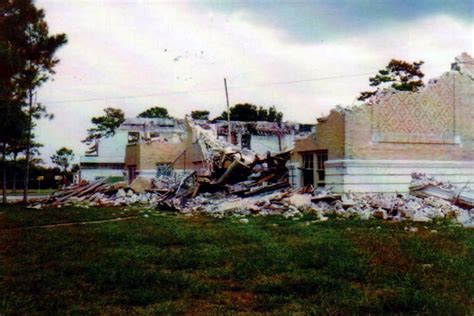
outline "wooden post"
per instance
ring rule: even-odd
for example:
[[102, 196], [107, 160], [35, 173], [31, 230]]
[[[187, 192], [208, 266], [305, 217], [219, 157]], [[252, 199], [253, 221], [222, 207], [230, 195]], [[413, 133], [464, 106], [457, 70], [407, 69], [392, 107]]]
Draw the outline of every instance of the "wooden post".
[[231, 145], [232, 143], [231, 129], [230, 118], [230, 112], [229, 101], [227, 85], [226, 78], [224, 78], [224, 82], [226, 98], [227, 112], [228, 130], [228, 141]]

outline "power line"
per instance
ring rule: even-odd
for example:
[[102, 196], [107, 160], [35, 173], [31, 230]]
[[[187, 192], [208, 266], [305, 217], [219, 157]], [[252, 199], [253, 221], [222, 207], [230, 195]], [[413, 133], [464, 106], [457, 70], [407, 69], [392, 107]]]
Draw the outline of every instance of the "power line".
[[[298, 80], [289, 81], [275, 82], [252, 85], [258, 87], [262, 86], [281, 85], [297, 83], [298, 83], [327, 80], [336, 79], [355, 77], [370, 75], [374, 73], [375, 72], [369, 72], [371, 73], [366, 73], [347, 75], [343, 75], [333, 76], [327, 77], [313, 78]], [[251, 87], [253, 86], [245, 86], [237, 87], [239, 86], [235, 87], [231, 87], [231, 88], [235, 89]]]
[[[221, 91], [221, 88], [215, 88], [211, 89], [192, 90], [174, 91], [170, 91], [150, 94], [121, 96], [113, 97], [103, 97], [83, 99], [75, 99], [55, 101], [43, 101], [44, 104], [49, 104], [71, 103], [100, 101], [113, 100], [130, 99], [145, 98], [157, 96], [170, 95], [183, 94], [196, 93], [217, 91]], [[286, 81], [265, 83], [260, 84], [256, 84], [244, 86], [228, 86], [234, 90], [241, 89], [279, 85], [295, 84], [299, 83], [319, 81], [336, 79], [365, 76], [373, 74], [374, 72], [364, 73], [345, 75], [340, 75], [324, 77], [303, 79], [299, 80]]]

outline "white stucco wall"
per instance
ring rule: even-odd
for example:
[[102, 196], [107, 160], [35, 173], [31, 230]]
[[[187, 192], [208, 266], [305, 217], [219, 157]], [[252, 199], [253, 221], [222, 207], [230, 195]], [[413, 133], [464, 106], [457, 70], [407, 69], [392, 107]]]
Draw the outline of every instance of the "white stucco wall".
[[112, 137], [106, 138], [100, 140], [98, 146], [98, 156], [81, 156], [80, 159], [81, 162], [101, 163], [123, 163], [125, 158], [125, 154], [126, 146], [128, 142], [128, 132], [126, 131], [117, 130], [116, 134]]
[[125, 170], [114, 168], [108, 168], [100, 164], [124, 164], [126, 145], [128, 141], [128, 131], [117, 130], [116, 134], [112, 137], [101, 139], [98, 146], [98, 156], [80, 156], [81, 172], [81, 180], [93, 181], [101, 177], [111, 177], [124, 176], [123, 171]]
[[80, 173], [81, 179], [82, 180], [90, 181], [94, 181], [100, 178], [107, 177], [122, 177], [124, 176], [124, 172], [123, 170], [113, 169], [104, 168], [100, 168], [98, 169], [82, 169]]
[[435, 177], [438, 181], [449, 182], [463, 188], [467, 183], [469, 187], [474, 188], [474, 161], [469, 162], [465, 161], [437, 161], [415, 160], [354, 160], [346, 159], [344, 160], [334, 160], [326, 161], [325, 165], [326, 169], [326, 187], [330, 187], [334, 192], [395, 192], [404, 193], [408, 192], [412, 172], [425, 173], [430, 176]]
[[294, 146], [295, 135], [290, 134], [281, 136], [281, 151], [279, 145], [278, 136], [270, 135], [262, 135], [264, 136], [256, 135], [251, 135], [251, 150], [255, 152], [260, 155], [265, 155], [269, 151], [272, 153], [276, 153], [290, 149]]

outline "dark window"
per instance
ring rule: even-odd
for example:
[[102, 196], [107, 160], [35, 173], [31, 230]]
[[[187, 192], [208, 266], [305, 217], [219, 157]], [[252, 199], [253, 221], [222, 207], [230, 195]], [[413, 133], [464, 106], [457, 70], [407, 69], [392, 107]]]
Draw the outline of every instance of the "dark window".
[[308, 154], [303, 154], [303, 168], [305, 169], [309, 169], [313, 170], [314, 168], [314, 154], [312, 153]]
[[128, 142], [131, 143], [138, 142], [140, 137], [140, 136], [139, 132], [129, 132], [128, 135]]
[[328, 155], [327, 150], [325, 150], [316, 153], [317, 161], [317, 166], [318, 182], [318, 186], [325, 186], [325, 167], [324, 162], [328, 160]]
[[237, 134], [235, 132], [231, 132], [231, 143], [234, 145], [238, 145], [238, 143]]
[[130, 165], [132, 166], [128, 166], [128, 179], [130, 184], [136, 177], [136, 166], [134, 165]]
[[162, 176], [171, 176], [172, 174], [172, 169], [171, 164], [167, 163], [162, 163], [164, 164], [157, 164], [157, 177]]
[[241, 148], [244, 148], [251, 149], [251, 135], [249, 134], [244, 134], [242, 135], [241, 136]]
[[314, 155], [313, 153], [309, 153], [307, 154], [303, 154], [302, 156], [303, 162], [303, 166], [302, 170], [303, 174], [303, 186], [314, 185]]

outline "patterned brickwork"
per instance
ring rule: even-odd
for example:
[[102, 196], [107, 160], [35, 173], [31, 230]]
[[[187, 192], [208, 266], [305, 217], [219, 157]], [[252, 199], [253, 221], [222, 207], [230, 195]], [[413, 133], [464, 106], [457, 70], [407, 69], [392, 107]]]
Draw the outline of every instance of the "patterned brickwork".
[[448, 73], [439, 79], [438, 82], [428, 87], [419, 93], [403, 92], [384, 96], [378, 104], [373, 105], [373, 137], [374, 141], [382, 142], [421, 143], [453, 143], [455, 134], [455, 101], [454, 84], [452, 76]]
[[[449, 108], [455, 108], [452, 128], [455, 132], [454, 140], [445, 142], [423, 135], [418, 138], [419, 142], [407, 133], [401, 133], [393, 136], [387, 135], [384, 141], [380, 141], [380, 132], [375, 128], [377, 124], [377, 108], [380, 104], [369, 106], [365, 105], [345, 111], [345, 159], [398, 160], [427, 160], [450, 161], [474, 161], [474, 104], [474, 79], [460, 72], [449, 72], [441, 77], [435, 85], [427, 87], [424, 91], [428, 90], [431, 97], [444, 94], [432, 90], [444, 87], [438, 83], [444, 78], [455, 87], [454, 95], [455, 106], [450, 102], [444, 104]], [[449, 136], [452, 130], [446, 129]], [[398, 141], [385, 141], [388, 139]]]

